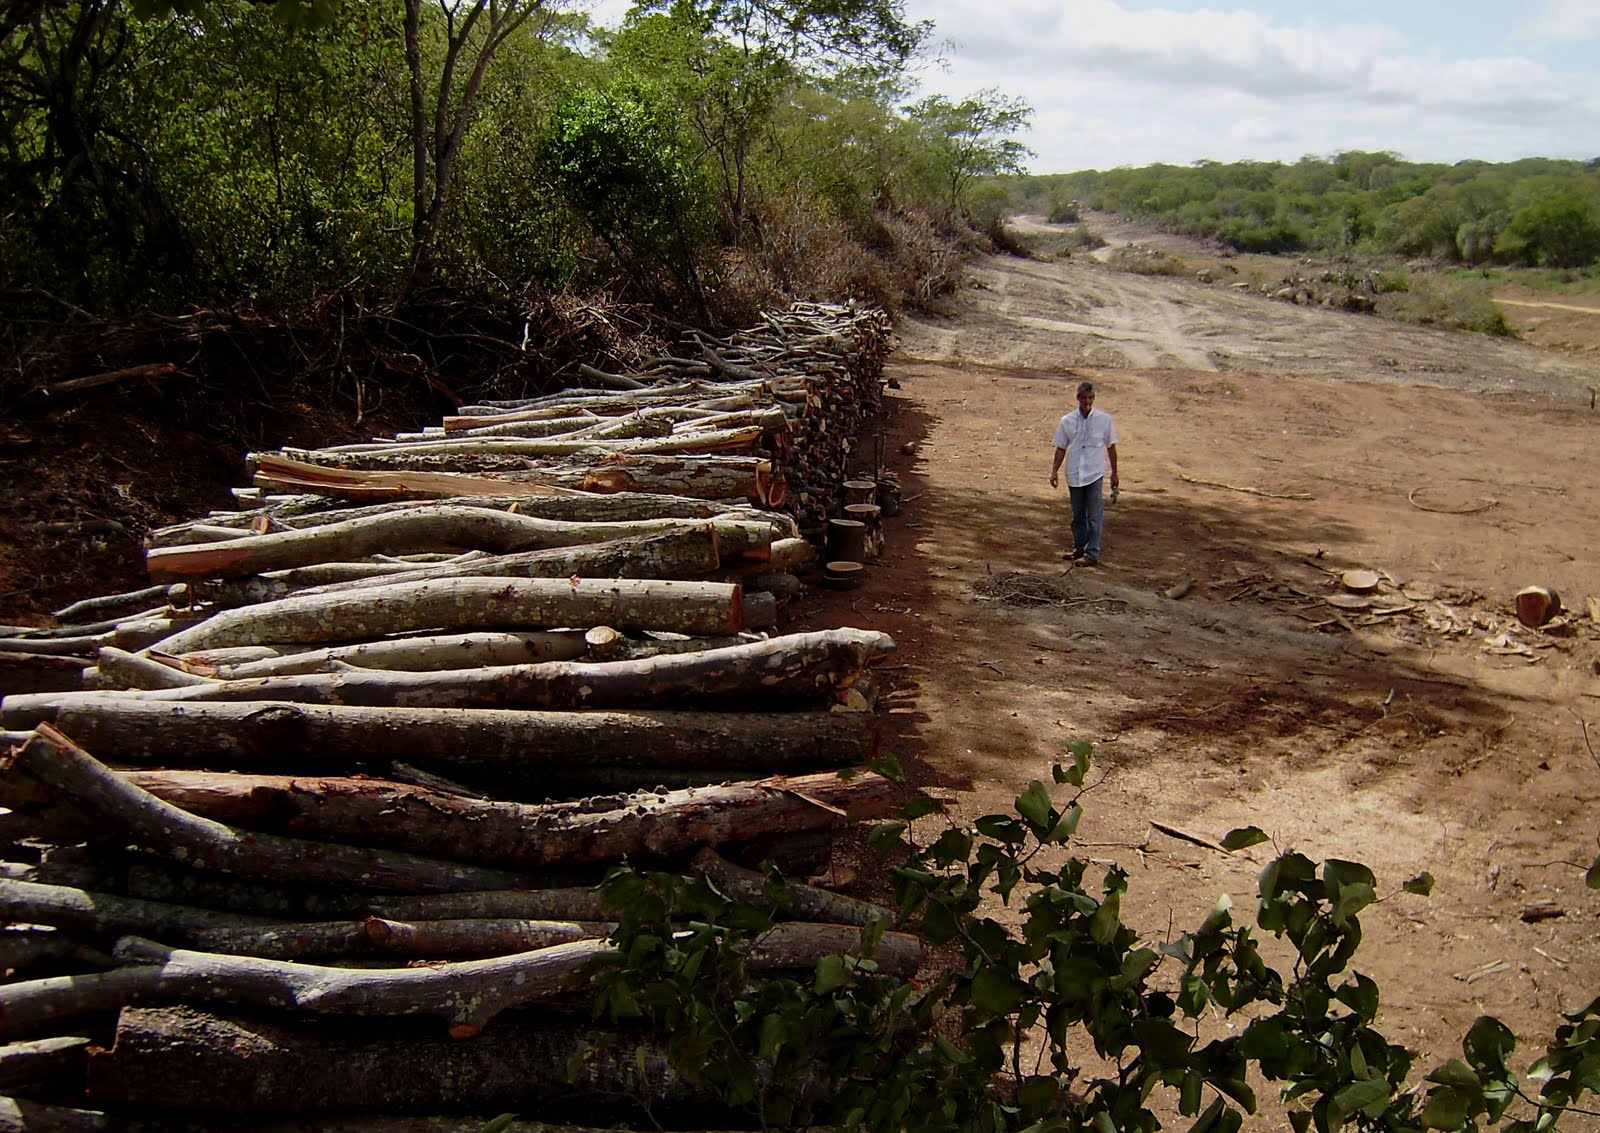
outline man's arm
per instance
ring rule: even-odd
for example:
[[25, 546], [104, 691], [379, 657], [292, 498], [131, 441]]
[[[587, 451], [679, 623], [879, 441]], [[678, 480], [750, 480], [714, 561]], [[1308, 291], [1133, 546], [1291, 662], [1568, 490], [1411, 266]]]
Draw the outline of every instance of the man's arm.
[[1058, 486], [1058, 475], [1066, 454], [1066, 450], [1058, 446], [1054, 451], [1054, 455], [1052, 467], [1049, 479], [1050, 484], [1053, 488]]
[[1106, 449], [1110, 470], [1110, 485], [1114, 488], [1119, 486], [1117, 449], [1116, 444], [1110, 444]]

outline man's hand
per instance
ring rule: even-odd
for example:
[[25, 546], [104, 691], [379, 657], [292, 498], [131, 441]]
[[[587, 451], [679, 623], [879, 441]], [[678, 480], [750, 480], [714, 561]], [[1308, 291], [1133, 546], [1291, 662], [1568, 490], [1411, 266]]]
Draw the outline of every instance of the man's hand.
[[1052, 488], [1056, 488], [1058, 485], [1058, 474], [1056, 471], [1052, 471], [1049, 478], [1049, 483]]

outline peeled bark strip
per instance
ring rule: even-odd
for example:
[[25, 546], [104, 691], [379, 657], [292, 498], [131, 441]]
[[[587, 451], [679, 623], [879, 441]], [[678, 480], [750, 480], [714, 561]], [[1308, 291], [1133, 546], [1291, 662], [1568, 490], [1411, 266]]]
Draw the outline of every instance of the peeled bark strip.
[[604, 579], [521, 579], [463, 578], [393, 584], [346, 593], [295, 596], [262, 605], [226, 611], [162, 642], [162, 652], [175, 654], [201, 649], [264, 642], [320, 643], [364, 640], [448, 625], [457, 630], [584, 626], [603, 623], [625, 628], [667, 629], [690, 634], [727, 634], [742, 629], [739, 585], [675, 580]]
[[604, 810], [593, 800], [539, 804], [477, 800], [384, 780], [164, 771], [125, 771], [124, 782], [192, 815], [216, 822], [314, 839], [379, 846], [432, 858], [476, 863], [519, 871], [667, 857], [702, 847], [884, 818], [894, 810], [896, 790], [888, 780], [867, 771], [848, 778], [829, 772], [607, 798]]
[[[147, 566], [153, 580], [180, 581], [192, 578], [233, 578], [333, 561], [352, 562], [380, 552], [392, 555], [444, 549], [477, 549], [501, 554], [554, 547], [599, 543], [675, 530], [686, 525], [696, 530], [701, 521], [666, 519], [613, 522], [560, 521], [473, 507], [438, 507], [407, 510], [300, 530], [241, 537], [206, 545], [157, 548], [147, 553]], [[748, 546], [771, 543], [770, 525], [749, 536]]]
[[[511, 1008], [566, 995], [587, 985], [602, 968], [618, 963], [621, 954], [606, 940], [581, 940], [503, 956], [420, 967], [365, 969], [332, 967], [171, 948], [134, 936], [119, 941], [116, 955], [130, 966], [95, 975], [60, 977], [0, 985], [0, 1033], [23, 1036], [62, 1020], [128, 1007], [183, 1002], [212, 1003], [302, 1011], [310, 1014], [371, 1017], [432, 1016], [445, 1021], [453, 1038], [476, 1037], [494, 1017]], [[861, 955], [862, 929], [797, 922], [777, 925], [739, 948], [751, 970], [804, 969], [828, 955]], [[920, 942], [909, 934], [883, 933], [874, 958], [881, 975], [904, 978], [914, 975], [920, 962]]]
[[789, 771], [862, 764], [876, 756], [880, 722], [870, 714], [821, 712], [543, 711], [317, 706], [286, 703], [176, 703], [107, 694], [68, 705], [46, 699], [30, 714], [7, 708], [7, 726], [49, 722], [91, 750], [115, 752], [119, 761], [183, 766], [219, 762], [249, 770], [294, 760], [308, 767], [347, 765], [350, 760], [388, 759], [423, 764], [445, 773], [464, 768], [546, 768], [566, 771], [601, 765], [650, 769], [694, 766], [711, 770], [754, 767]]
[[[894, 649], [893, 639], [879, 631], [841, 629], [780, 636], [764, 641], [701, 652], [595, 664], [560, 662], [436, 673], [390, 673], [359, 671], [219, 682], [199, 687], [121, 694], [143, 700], [187, 703], [265, 701], [362, 706], [437, 708], [521, 708], [546, 710], [636, 708], [759, 701], [769, 710], [780, 702], [835, 698], [860, 678], [870, 662]], [[0, 719], [13, 729], [44, 714], [99, 701], [105, 694], [81, 692], [7, 697], [0, 701]]]
[[[658, 1043], [625, 1033], [603, 1034], [591, 1024], [505, 1020], [466, 1044], [413, 1025], [392, 1024], [379, 1033], [353, 1033], [275, 1023], [256, 1018], [220, 1016], [190, 1008], [132, 1008], [121, 1012], [114, 1046], [90, 1060], [88, 1094], [96, 1103], [134, 1111], [174, 1110], [248, 1117], [476, 1109], [496, 1113], [594, 1097], [597, 1090], [609, 1093], [643, 1091], [647, 1097], [684, 1099], [690, 1092], [673, 1074]], [[579, 1049], [589, 1052], [576, 1081], [567, 1081], [567, 1059]], [[635, 1059], [646, 1067], [642, 1082]]]
[[34, 738], [0, 762], [0, 769], [18, 768], [60, 791], [68, 800], [120, 830], [140, 848], [203, 869], [266, 880], [309, 885], [333, 885], [411, 892], [512, 887], [521, 882], [517, 875], [410, 855], [243, 832], [193, 815], [160, 800], [123, 779], [47, 724], [40, 725]]

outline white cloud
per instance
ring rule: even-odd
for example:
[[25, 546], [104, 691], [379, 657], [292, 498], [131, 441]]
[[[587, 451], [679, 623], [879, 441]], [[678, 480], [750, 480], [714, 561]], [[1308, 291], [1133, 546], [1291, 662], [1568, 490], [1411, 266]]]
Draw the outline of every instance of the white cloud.
[[1600, 37], [1600, 4], [1593, 0], [1542, 0], [1530, 20], [1515, 29], [1519, 39], [1542, 40], [1563, 44]]

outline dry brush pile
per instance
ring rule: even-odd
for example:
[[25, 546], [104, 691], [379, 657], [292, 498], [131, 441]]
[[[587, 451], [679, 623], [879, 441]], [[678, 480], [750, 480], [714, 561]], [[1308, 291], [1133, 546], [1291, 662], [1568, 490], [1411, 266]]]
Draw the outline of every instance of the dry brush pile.
[[[726, 339], [700, 338], [628, 375], [585, 368], [586, 387], [523, 401], [464, 407], [438, 427], [358, 446], [253, 454], [254, 486], [235, 490], [240, 508], [152, 533], [149, 589], [75, 602], [52, 630], [13, 630], [0, 647], [4, 864], [0, 942], [0, 1088], [14, 1095], [0, 1116], [20, 1127], [106, 1129], [129, 1123], [344, 1114], [488, 1114], [616, 1092], [606, 1057], [637, 1066], [650, 1036], [622, 1036], [575, 1081], [565, 1071], [575, 1043], [590, 1041], [584, 990], [613, 950], [596, 880], [622, 860], [702, 871], [720, 887], [769, 906], [779, 922], [746, 957], [750, 968], [796, 969], [859, 948], [874, 907], [807, 885], [773, 888], [747, 864], [773, 857], [801, 870], [825, 860], [832, 830], [889, 813], [896, 788], [862, 766], [877, 754], [877, 726], [861, 677], [894, 643], [870, 630], [778, 633], [782, 606], [816, 556], [812, 538], [838, 502], [857, 428], [878, 411], [888, 326], [877, 311], [803, 304]], [[884, 976], [908, 976], [918, 964], [915, 940], [887, 935], [877, 949]]]

